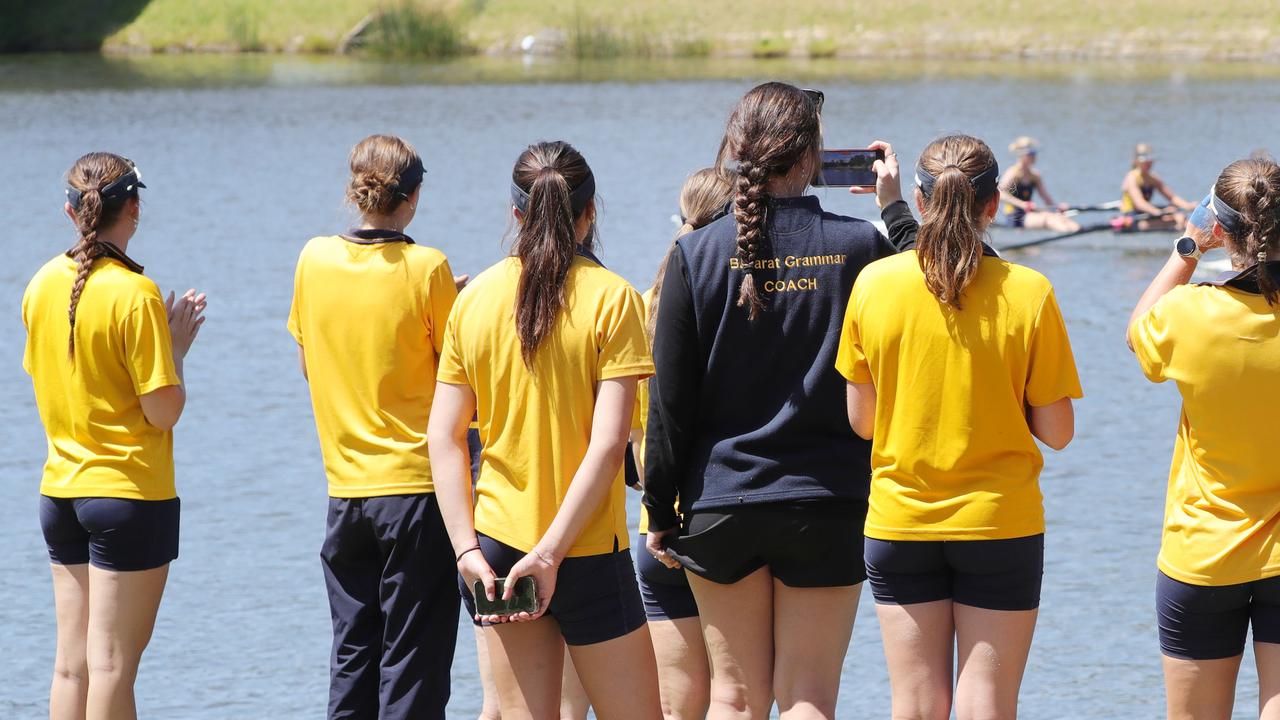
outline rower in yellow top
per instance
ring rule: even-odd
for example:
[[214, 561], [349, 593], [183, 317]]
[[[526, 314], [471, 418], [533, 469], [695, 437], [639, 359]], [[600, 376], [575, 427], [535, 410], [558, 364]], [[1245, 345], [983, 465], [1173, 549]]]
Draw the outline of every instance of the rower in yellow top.
[[361, 212], [360, 225], [344, 234], [313, 238], [302, 251], [297, 265], [289, 330], [298, 343], [303, 374], [308, 380], [330, 495], [326, 537], [321, 553], [334, 629], [329, 704], [329, 718], [445, 718], [459, 605], [448, 541], [433, 490], [425, 437], [445, 323], [458, 292], [447, 261], [441, 251], [416, 244], [404, 231], [416, 214], [424, 175], [423, 161], [409, 144], [397, 137], [376, 134], [357, 143], [349, 158], [351, 175], [346, 196]]
[[[1154, 150], [1145, 142], [1135, 146], [1131, 170], [1126, 174], [1122, 184], [1121, 213], [1115, 228], [1123, 231], [1180, 230], [1184, 225], [1187, 217], [1178, 210], [1190, 212], [1195, 209], [1195, 204], [1180, 197], [1152, 170], [1155, 159]], [[1153, 204], [1152, 199], [1157, 191], [1169, 201], [1170, 207], [1160, 207]]]
[[[1157, 615], [1169, 718], [1224, 718], [1232, 716], [1238, 670], [1251, 626], [1257, 668], [1260, 717], [1274, 719], [1280, 700], [1280, 507], [1280, 468], [1274, 454], [1275, 410], [1280, 404], [1280, 177], [1280, 166], [1267, 158], [1234, 161], [1221, 172], [1202, 210], [1193, 212], [1186, 234], [1134, 309], [1127, 338], [1146, 377], [1154, 382], [1174, 381], [1183, 405], [1169, 473], [1157, 581]], [[1203, 251], [1225, 245], [1233, 270], [1217, 282], [1189, 285]]]
[[[1017, 162], [1000, 178], [1000, 187], [1002, 206], [996, 222], [1009, 228], [1048, 229], [1057, 232], [1076, 232], [1081, 225], [1063, 213], [1069, 208], [1064, 202], [1056, 205], [1047, 190], [1041, 173], [1035, 167], [1040, 147], [1034, 138], [1023, 135], [1010, 144], [1009, 149], [1017, 158]], [[1048, 209], [1042, 210], [1033, 202], [1036, 192], [1044, 199]]]
[[[517, 231], [510, 256], [483, 272], [463, 291], [449, 319], [429, 431], [430, 457], [469, 612], [484, 632], [503, 717], [555, 718], [559, 709], [563, 650], [565, 643], [594, 710], [601, 718], [648, 720], [661, 717], [654, 656], [628, 547], [622, 464], [634, 416], [637, 381], [654, 372], [644, 331], [641, 297], [625, 280], [604, 268], [592, 252], [596, 181], [583, 155], [565, 142], [541, 142], [525, 149], [514, 166], [510, 189]], [[480, 613], [472, 591], [478, 582], [486, 599], [494, 599], [497, 575], [505, 576], [505, 597], [509, 599], [519, 579], [533, 578], [537, 603], [532, 612]], [[467, 470], [466, 431], [475, 413], [483, 447], [474, 505]]]
[[136, 718], [133, 687], [140, 659], [151, 635], [170, 564], [178, 556], [179, 502], [175, 489], [172, 430], [184, 410], [183, 360], [202, 325], [206, 298], [191, 291], [175, 301], [172, 292], [167, 300], [126, 251], [139, 223], [141, 173], [131, 161], [111, 153], [95, 152], [81, 157], [68, 172], [65, 211], [80, 232], [76, 245], [47, 262], [29, 282], [21, 302], [27, 335], [23, 366], [32, 377], [37, 407], [47, 435], [48, 453], [40, 489], [40, 521], [51, 561], [57, 626], [57, 646], [49, 707], [50, 718]]

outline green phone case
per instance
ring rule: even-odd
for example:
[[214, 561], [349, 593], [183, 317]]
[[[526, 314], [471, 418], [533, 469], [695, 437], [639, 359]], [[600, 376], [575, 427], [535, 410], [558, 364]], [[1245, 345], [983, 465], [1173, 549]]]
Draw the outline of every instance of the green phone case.
[[521, 612], [535, 613], [538, 609], [538, 604], [536, 590], [536, 584], [533, 577], [525, 576], [517, 579], [514, 593], [510, 600], [502, 600], [506, 578], [495, 579], [495, 599], [491, 602], [486, 598], [483, 582], [478, 580], [475, 584], [474, 593], [477, 613], [481, 615], [509, 615]]

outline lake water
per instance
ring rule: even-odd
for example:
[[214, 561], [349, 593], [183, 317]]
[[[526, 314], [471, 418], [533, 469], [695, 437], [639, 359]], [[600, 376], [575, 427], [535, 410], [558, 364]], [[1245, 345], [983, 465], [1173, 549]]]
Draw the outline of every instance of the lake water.
[[[456, 271], [475, 273], [504, 255], [509, 171], [529, 141], [563, 138], [580, 148], [596, 170], [602, 202], [603, 261], [643, 289], [672, 236], [676, 196], [684, 175], [711, 162], [732, 103], [759, 78], [798, 79], [824, 88], [827, 146], [858, 146], [878, 137], [895, 142], [906, 167], [929, 139], [948, 130], [976, 133], [998, 150], [1024, 132], [1044, 141], [1040, 164], [1057, 198], [1086, 204], [1114, 199], [1134, 141], [1152, 142], [1161, 158], [1156, 169], [1187, 198], [1199, 197], [1225, 163], [1276, 141], [1280, 80], [1265, 69], [935, 65], [919, 68], [851, 62], [693, 64], [693, 73], [668, 63], [565, 65], [482, 60], [431, 67], [280, 58], [148, 58], [113, 61], [74, 58], [0, 59], [0, 216], [6, 226], [0, 297], [0, 570], [6, 600], [0, 604], [0, 718], [34, 718], [43, 715], [54, 647], [51, 587], [35, 509], [45, 443], [21, 361], [23, 335], [18, 310], [24, 284], [40, 265], [76, 239], [62, 212], [62, 174], [82, 152], [105, 148], [136, 159], [147, 177], [142, 224], [129, 250], [165, 290], [197, 286], [210, 296], [209, 320], [186, 365], [191, 399], [177, 434], [178, 487], [183, 500], [182, 546], [137, 687], [142, 716], [168, 718], [321, 718], [326, 700], [329, 621], [318, 555], [324, 527], [325, 485], [307, 394], [285, 326], [296, 254], [309, 237], [345, 229], [352, 217], [343, 204], [347, 151], [373, 131], [401, 134], [418, 146], [429, 170], [412, 236], [446, 251]], [[1049, 527], [1042, 612], [1021, 698], [1027, 718], [1155, 718], [1164, 711], [1153, 607], [1155, 567], [1166, 475], [1177, 418], [1175, 390], [1145, 382], [1122, 340], [1127, 313], [1166, 255], [1171, 237], [1104, 234], [1018, 256], [1055, 282], [1088, 397], [1078, 405], [1078, 436], [1069, 450], [1049, 456], [1042, 480]], [[846, 663], [840, 717], [886, 717], [889, 694], [876, 621], [867, 591]], [[455, 663], [451, 717], [474, 716], [480, 704], [470, 630], [464, 627]], [[821, 190], [826, 208], [866, 218], [877, 214], [870, 200]], [[1236, 715], [1256, 716], [1255, 674], [1247, 657]]]

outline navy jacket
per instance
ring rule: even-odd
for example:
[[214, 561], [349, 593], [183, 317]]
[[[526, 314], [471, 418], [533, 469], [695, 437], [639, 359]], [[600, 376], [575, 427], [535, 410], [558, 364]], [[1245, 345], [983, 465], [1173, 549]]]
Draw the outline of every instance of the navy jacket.
[[[653, 530], [665, 530], [680, 524], [674, 506], [678, 496], [681, 513], [746, 504], [828, 498], [863, 501], [869, 490], [870, 444], [854, 435], [847, 420], [845, 382], [834, 366], [845, 310], [855, 278], [864, 266], [897, 250], [870, 222], [824, 212], [814, 196], [771, 200], [765, 242], [758, 255], [756, 282], [767, 309], [751, 322], [744, 307], [736, 307], [743, 271], [736, 255], [736, 223], [732, 214], [678, 240], [667, 268], [659, 302], [654, 343], [655, 375], [650, 382], [650, 411], [646, 444], [644, 500]], [[896, 242], [914, 240], [915, 221], [904, 203], [894, 203], [883, 213]]]

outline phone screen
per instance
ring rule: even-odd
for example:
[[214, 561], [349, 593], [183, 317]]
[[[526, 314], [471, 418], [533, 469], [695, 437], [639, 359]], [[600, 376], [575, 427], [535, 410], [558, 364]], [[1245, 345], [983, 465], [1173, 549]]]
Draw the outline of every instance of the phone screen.
[[476, 612], [481, 615], [509, 615], [521, 612], [535, 613], [538, 609], [538, 603], [534, 578], [530, 576], [525, 576], [517, 579], [514, 594], [510, 600], [502, 600], [506, 578], [499, 578], [495, 580], [495, 599], [491, 602], [486, 598], [483, 581], [476, 581], [473, 595], [476, 605]]
[[883, 149], [823, 149], [821, 166], [812, 183], [815, 187], [847, 187], [854, 186], [873, 187], [876, 183], [876, 174], [872, 168], [875, 161], [884, 159]]

